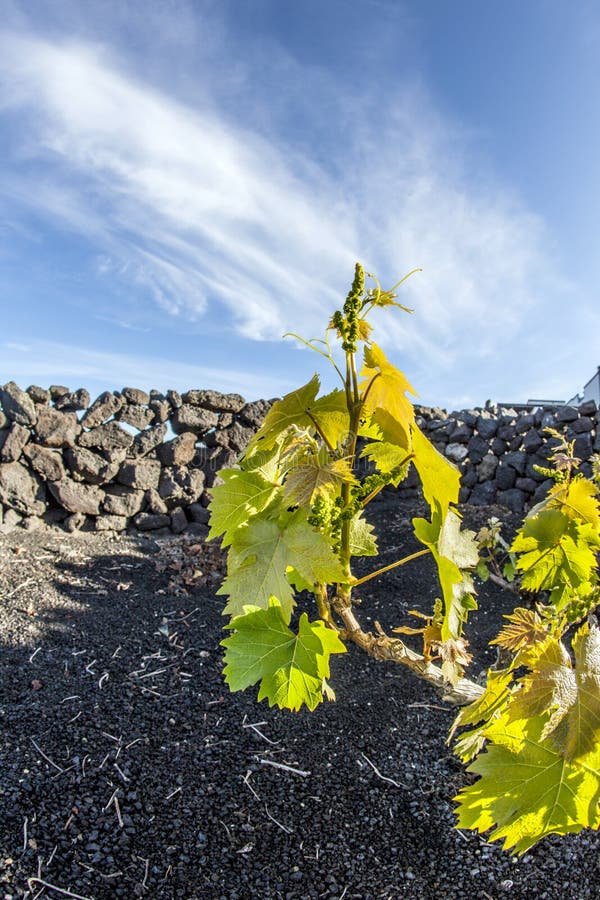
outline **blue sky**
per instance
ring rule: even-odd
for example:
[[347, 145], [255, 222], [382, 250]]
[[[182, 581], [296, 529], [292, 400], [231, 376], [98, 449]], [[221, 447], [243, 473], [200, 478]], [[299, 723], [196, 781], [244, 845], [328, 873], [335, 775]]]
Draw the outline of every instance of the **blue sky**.
[[414, 385], [423, 403], [454, 408], [530, 398], [570, 399], [594, 373], [600, 361], [600, 255], [597, 250], [600, 220], [600, 8], [595, 2], [436, 0], [163, 0], [156, 2], [0, 0], [0, 381], [86, 387], [93, 393], [129, 385], [150, 389], [205, 387], [242, 392], [248, 399], [277, 396], [308, 380], [322, 359], [280, 337], [286, 330], [320, 338], [329, 315], [344, 300], [357, 258], [387, 286], [418, 265], [400, 298], [415, 314], [381, 312], [375, 337]]

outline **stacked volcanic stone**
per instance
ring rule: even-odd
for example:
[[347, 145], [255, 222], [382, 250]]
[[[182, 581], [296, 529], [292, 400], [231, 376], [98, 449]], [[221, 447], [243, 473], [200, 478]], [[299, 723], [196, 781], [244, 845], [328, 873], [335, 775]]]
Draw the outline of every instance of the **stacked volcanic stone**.
[[484, 408], [447, 413], [439, 409], [417, 408], [417, 419], [422, 429], [441, 453], [456, 464], [462, 472], [460, 501], [476, 505], [500, 504], [516, 512], [523, 512], [545, 497], [553, 482], [537, 470], [536, 466], [548, 467], [548, 456], [558, 444], [545, 429], [552, 428], [574, 443], [575, 456], [583, 461], [582, 470], [587, 476], [591, 473], [590, 456], [600, 450], [600, 414], [593, 399], [578, 406], [541, 407], [519, 412], [512, 409], [489, 404]]
[[0, 531], [7, 532], [19, 525], [32, 529], [43, 524], [60, 524], [68, 530], [122, 531], [129, 528], [156, 533], [207, 532], [209, 489], [221, 467], [233, 464], [258, 428], [271, 403], [264, 401], [248, 403], [239, 394], [225, 394], [210, 390], [192, 390], [182, 395], [174, 391], [149, 393], [133, 388], [103, 393], [92, 403], [88, 392], [54, 385], [48, 390], [34, 386], [23, 391], [12, 381], [0, 388]]
[[[69, 530], [121, 531], [131, 529], [158, 534], [189, 532], [207, 534], [209, 492], [221, 468], [233, 465], [259, 427], [273, 401], [246, 402], [242, 396], [209, 390], [146, 392], [133, 388], [101, 394], [93, 403], [87, 390], [69, 391], [66, 387], [53, 386], [48, 390], [33, 386], [23, 391], [12, 381], [0, 388], [0, 531], [9, 531], [20, 525], [31, 529], [42, 524], [59, 524]], [[462, 474], [461, 501], [477, 505], [499, 504], [520, 513], [544, 497], [552, 483], [535, 467], [546, 465], [555, 442], [544, 429], [551, 427], [575, 442], [575, 453], [583, 462], [583, 473], [590, 474], [590, 455], [600, 451], [600, 415], [593, 400], [577, 406], [542, 407], [521, 412], [487, 403], [486, 407], [449, 413], [437, 408], [415, 407], [419, 425], [441, 453], [458, 466]], [[397, 494], [409, 498], [418, 493], [418, 480], [413, 470]]]

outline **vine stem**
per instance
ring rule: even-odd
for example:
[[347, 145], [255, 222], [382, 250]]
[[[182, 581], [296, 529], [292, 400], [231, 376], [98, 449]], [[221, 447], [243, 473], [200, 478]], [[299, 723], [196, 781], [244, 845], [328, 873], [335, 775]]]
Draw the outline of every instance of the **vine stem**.
[[392, 638], [385, 634], [379, 623], [375, 623], [377, 634], [364, 632], [351, 607], [334, 601], [335, 610], [344, 624], [348, 638], [375, 659], [396, 662], [408, 668], [418, 677], [433, 686], [447, 703], [457, 706], [469, 705], [484, 693], [484, 687], [469, 679], [461, 677], [455, 685], [449, 683], [439, 668], [420, 654], [410, 649], [399, 638]]
[[351, 583], [353, 588], [365, 583], [378, 576], [418, 558], [430, 553], [432, 551], [428, 548], [423, 548], [425, 549], [416, 552], [395, 562], [381, 568]]
[[329, 452], [333, 454], [335, 453], [335, 451], [322, 429], [315, 417], [311, 413], [308, 409], [306, 413], [309, 418], [313, 424], [318, 433], [324, 442]]

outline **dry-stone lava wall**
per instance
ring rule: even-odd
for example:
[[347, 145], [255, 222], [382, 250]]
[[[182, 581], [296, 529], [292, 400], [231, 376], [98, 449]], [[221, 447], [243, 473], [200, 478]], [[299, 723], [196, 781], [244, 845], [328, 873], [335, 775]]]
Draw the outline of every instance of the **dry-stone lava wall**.
[[[133, 388], [101, 394], [92, 404], [89, 392], [54, 385], [48, 390], [33, 385], [23, 392], [13, 381], [0, 388], [0, 531], [57, 524], [69, 530], [122, 531], [129, 528], [160, 534], [190, 532], [202, 535], [207, 533], [209, 490], [220, 467], [233, 464], [260, 424], [272, 401], [246, 402], [242, 396], [209, 390], [146, 392]], [[496, 502], [520, 513], [545, 494], [549, 484], [535, 469], [535, 464], [545, 464], [550, 445], [544, 427], [552, 426], [576, 441], [575, 452], [584, 461], [600, 449], [599, 414], [593, 401], [577, 407], [542, 408], [524, 413], [494, 407], [450, 413], [437, 409], [417, 407], [418, 422], [440, 451], [459, 466], [463, 474], [461, 501], [483, 505]], [[400, 491], [415, 491], [414, 473]]]

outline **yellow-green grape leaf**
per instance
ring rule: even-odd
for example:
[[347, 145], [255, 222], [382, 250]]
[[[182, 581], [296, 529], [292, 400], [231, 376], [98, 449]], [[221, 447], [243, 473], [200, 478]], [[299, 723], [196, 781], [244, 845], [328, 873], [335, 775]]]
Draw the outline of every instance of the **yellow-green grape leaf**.
[[448, 460], [442, 456], [414, 422], [411, 426], [413, 461], [421, 481], [425, 498], [431, 509], [438, 502], [444, 514], [449, 506], [458, 503], [460, 483], [460, 471]]
[[335, 697], [327, 682], [330, 674], [329, 659], [331, 654], [345, 652], [346, 648], [335, 631], [326, 627], [322, 621], [309, 622], [306, 612], [300, 617], [297, 636], [285, 623], [280, 603], [273, 597], [267, 610], [249, 606], [226, 626], [234, 632], [220, 643], [226, 648], [224, 678], [232, 691], [242, 690], [260, 681], [258, 700], [268, 699], [270, 705], [297, 711], [304, 703], [311, 711], [322, 701], [324, 691], [329, 700]]
[[246, 527], [236, 531], [233, 545], [235, 566], [228, 566], [228, 575], [217, 593], [230, 596], [222, 614], [231, 615], [240, 615], [245, 605], [249, 604], [267, 609], [271, 595], [279, 598], [285, 622], [289, 622], [294, 604], [292, 587], [287, 576], [288, 569], [295, 570], [301, 579], [310, 584], [344, 582], [346, 577], [339, 561], [324, 536], [309, 525], [304, 512], [300, 509], [277, 519], [251, 519]]
[[469, 612], [477, 608], [474, 592], [473, 580], [468, 572], [461, 571], [462, 568], [474, 568], [478, 561], [478, 551], [474, 533], [470, 531], [460, 529], [460, 516], [450, 508], [444, 516], [440, 506], [436, 502], [431, 523], [424, 519], [413, 519], [415, 534], [420, 541], [431, 549], [438, 568], [438, 574], [444, 598], [444, 611], [441, 627], [442, 641], [459, 638]]
[[515, 653], [522, 649], [543, 641], [547, 636], [547, 626], [535, 610], [517, 607], [512, 613], [504, 616], [509, 624], [505, 625], [494, 639], [490, 641], [490, 645], [497, 645]]
[[335, 449], [340, 441], [347, 438], [350, 426], [350, 419], [347, 407], [347, 401], [345, 391], [336, 389], [331, 392], [318, 398], [308, 410], [310, 423], [315, 421], [331, 446]]
[[406, 450], [394, 443], [390, 443], [385, 441], [374, 441], [366, 446], [361, 453], [359, 457], [370, 459], [381, 473], [388, 474], [406, 463], [408, 455]]
[[377, 429], [377, 439], [382, 440], [385, 442], [395, 444], [402, 448], [406, 454], [410, 453], [412, 449], [410, 428], [396, 419], [385, 408], [380, 408], [373, 411], [370, 420], [372, 424], [371, 429]]
[[352, 471], [349, 459], [335, 459], [323, 458], [323, 454], [313, 454], [305, 458], [304, 462], [296, 465], [289, 471], [283, 487], [284, 497], [292, 504], [305, 507], [312, 505], [317, 496], [334, 496], [338, 494], [341, 487], [344, 483], [353, 484], [357, 483]]
[[358, 431], [358, 436], [366, 438], [370, 440], [380, 441], [384, 438], [380, 427], [375, 423], [371, 417], [367, 417], [360, 420]]
[[321, 383], [316, 373], [308, 383], [278, 400], [273, 404], [267, 413], [262, 425], [250, 443], [246, 451], [245, 458], [253, 455], [258, 449], [265, 450], [271, 449], [285, 430], [293, 425], [303, 428], [307, 427], [311, 424], [306, 414], [306, 410], [314, 403]]
[[268, 450], [262, 450], [250, 456], [245, 456], [241, 464], [243, 470], [252, 472], [259, 475], [269, 482], [276, 482], [280, 474], [279, 468], [280, 462], [280, 449], [279, 444], [276, 444]]
[[455, 744], [454, 753], [465, 763], [471, 760], [482, 748], [485, 742], [487, 729], [491, 720], [499, 715], [505, 708], [511, 697], [510, 687], [513, 676], [512, 670], [496, 670], [489, 669], [487, 675], [486, 688], [483, 694], [472, 703], [460, 710], [451, 727], [447, 742], [451, 741], [457, 729], [467, 726], [478, 726], [462, 734]]
[[407, 379], [405, 375], [388, 361], [384, 353], [377, 344], [373, 343], [364, 347], [364, 365], [361, 371], [361, 375], [364, 380], [360, 385], [361, 395], [366, 397], [364, 404], [365, 413], [372, 415], [379, 410], [386, 410], [408, 435], [410, 429], [410, 425], [414, 420], [414, 409], [410, 400], [406, 395], [406, 391], [416, 396], [416, 392]]
[[576, 476], [570, 483], [558, 484], [552, 488], [545, 502], [547, 507], [557, 507], [569, 518], [576, 519], [594, 526], [596, 530], [600, 529], [600, 510], [597, 498], [598, 488], [594, 483], [582, 476]]
[[572, 763], [559, 754], [549, 739], [541, 738], [546, 718], [541, 716], [528, 720], [504, 721], [504, 717], [490, 726], [488, 734], [494, 742], [469, 766], [468, 772], [481, 776], [477, 782], [463, 789], [455, 799], [459, 804], [457, 811], [457, 827], [478, 830], [481, 834], [493, 829], [489, 835], [489, 841], [504, 840], [504, 848], [521, 855], [547, 834], [576, 833], [587, 827], [598, 828], [600, 824], [600, 745], [581, 760]]
[[597, 568], [596, 556], [586, 540], [586, 536], [582, 529], [589, 529], [590, 525], [578, 525], [557, 509], [546, 508], [533, 517], [526, 519], [521, 531], [516, 537], [510, 550], [520, 554], [516, 566], [522, 573], [522, 587], [526, 590], [536, 591], [552, 588], [561, 583], [566, 583], [574, 587], [589, 581], [593, 570]]
[[223, 535], [223, 547], [231, 544], [236, 530], [247, 522], [250, 517], [264, 510], [280, 490], [278, 486], [265, 480], [258, 472], [247, 472], [236, 469], [224, 469], [219, 473], [224, 483], [213, 488], [210, 509], [210, 529], [207, 541]]
[[354, 556], [373, 556], [378, 554], [377, 544], [373, 526], [364, 518], [363, 514], [359, 512], [350, 520], [350, 553]]
[[541, 737], [550, 736], [557, 750], [571, 761], [581, 758], [600, 744], [600, 633], [597, 626], [590, 626], [586, 623], [578, 631], [573, 641], [575, 668], [563, 644], [555, 638], [549, 638], [528, 655], [526, 663], [533, 670], [521, 680], [522, 686], [515, 698], [510, 710], [511, 717], [524, 718], [550, 712]]

